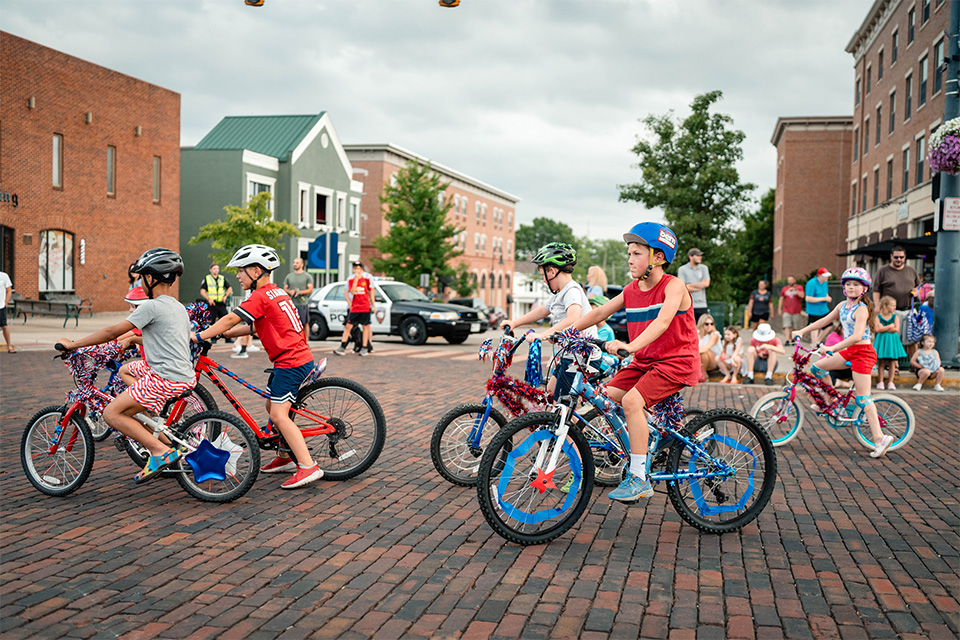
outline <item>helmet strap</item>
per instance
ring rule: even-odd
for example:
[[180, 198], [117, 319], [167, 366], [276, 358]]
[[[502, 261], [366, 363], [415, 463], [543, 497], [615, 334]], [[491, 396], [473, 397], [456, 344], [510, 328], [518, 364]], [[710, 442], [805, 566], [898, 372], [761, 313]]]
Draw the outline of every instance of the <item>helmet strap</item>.
[[[147, 274], [140, 274], [141, 280], [142, 285], [149, 299], [154, 299], [153, 290], [158, 281], [154, 276]], [[150, 280], [148, 283], [148, 277]]]
[[559, 292], [559, 289], [554, 290], [553, 286], [552, 281], [558, 277], [560, 272], [559, 268], [557, 269], [558, 273], [552, 278], [549, 277], [547, 273], [547, 265], [542, 265], [542, 270], [543, 276], [548, 288], [553, 295]]
[[639, 278], [640, 281], [644, 281], [648, 279], [653, 268], [657, 266], [661, 266], [668, 263], [664, 260], [655, 263], [655, 252], [654, 248], [648, 246], [649, 253], [648, 260], [648, 266], [643, 274]]

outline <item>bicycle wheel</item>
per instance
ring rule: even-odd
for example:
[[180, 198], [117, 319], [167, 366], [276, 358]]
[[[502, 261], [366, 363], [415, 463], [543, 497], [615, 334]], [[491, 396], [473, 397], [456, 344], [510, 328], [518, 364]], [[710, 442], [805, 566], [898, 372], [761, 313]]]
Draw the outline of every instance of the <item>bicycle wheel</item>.
[[[889, 452], [898, 449], [909, 442], [915, 430], [916, 421], [912, 410], [908, 404], [899, 397], [887, 394], [873, 396], [880, 421], [880, 425], [883, 432], [894, 437], [894, 441], [888, 449]], [[856, 434], [859, 441], [870, 450], [876, 448], [868, 421], [862, 409], [858, 408], [855, 416]]]
[[[188, 398], [179, 423], [184, 422], [193, 416], [206, 411], [218, 411], [218, 406], [213, 396], [208, 390], [198, 383], [193, 390], [192, 394]], [[139, 468], [143, 468], [149, 455], [146, 449], [136, 441], [130, 438], [120, 436], [122, 445], [128, 456]], [[168, 474], [173, 472], [164, 470], [163, 474]]]
[[589, 423], [583, 426], [582, 432], [592, 450], [595, 470], [594, 477], [594, 484], [601, 486], [610, 487], [617, 486], [622, 480], [624, 471], [629, 459], [629, 454], [615, 429], [595, 407], [581, 416]]
[[102, 414], [96, 414], [95, 417], [90, 414], [88, 408], [88, 413], [84, 418], [85, 423], [91, 433], [94, 442], [103, 442], [110, 434], [110, 428], [103, 419]]
[[[488, 419], [484, 421], [485, 406], [481, 403], [461, 405], [451, 410], [440, 419], [432, 434], [430, 451], [433, 464], [442, 477], [454, 484], [461, 486], [471, 486], [476, 484], [481, 454], [495, 434], [508, 422], [500, 411], [491, 407]], [[471, 435], [475, 429], [479, 430], [479, 437], [477, 445], [473, 445]]]
[[[522, 545], [543, 544], [563, 534], [577, 522], [588, 505], [594, 480], [593, 455], [586, 440], [577, 428], [571, 426], [564, 441], [559, 443], [556, 433], [558, 413], [535, 412], [522, 416], [510, 422], [494, 436], [481, 458], [477, 489], [481, 512], [494, 531], [509, 541]], [[544, 472], [557, 447], [559, 447], [555, 469], [546, 477]]]
[[[187, 444], [187, 455], [175, 469], [171, 469], [185, 491], [197, 499], [207, 502], [225, 503], [235, 500], [245, 494], [252, 486], [258, 474], [260, 465], [260, 452], [257, 439], [253, 431], [238, 417], [219, 411], [205, 411], [173, 426], [174, 433]], [[203, 441], [210, 444], [200, 448]]]
[[687, 427], [687, 434], [697, 433], [696, 438], [709, 455], [700, 455], [679, 441], [673, 445], [668, 466], [669, 473], [712, 472], [718, 464], [732, 468], [733, 474], [727, 477], [713, 477], [667, 482], [667, 492], [674, 507], [682, 519], [702, 531], [719, 534], [738, 530], [756, 518], [768, 503], [776, 482], [776, 455], [768, 435], [755, 419], [743, 412], [727, 409], [716, 409], [705, 413]]
[[[332, 377], [321, 379], [299, 391], [298, 397], [292, 408], [314, 413], [320, 416], [335, 428], [335, 433], [320, 435], [304, 435], [312, 456], [323, 471], [325, 479], [340, 480], [352, 478], [367, 470], [376, 460], [382, 451], [386, 437], [386, 422], [381, 406], [374, 396], [361, 384], [345, 378]], [[318, 424], [310, 418], [291, 412], [290, 416], [301, 430], [313, 428]]]
[[87, 425], [75, 414], [71, 416], [71, 420], [55, 453], [50, 453], [50, 449], [56, 437], [56, 433], [67, 410], [65, 406], [49, 406], [37, 412], [28, 422], [21, 441], [20, 453], [23, 469], [28, 479], [39, 491], [52, 496], [64, 496], [76, 490], [85, 482], [93, 466], [95, 455], [93, 438]]
[[761, 425], [766, 431], [774, 447], [783, 446], [795, 438], [802, 428], [805, 416], [805, 411], [801, 404], [794, 401], [790, 401], [788, 393], [780, 391], [767, 394], [761, 397], [753, 406], [750, 413]]

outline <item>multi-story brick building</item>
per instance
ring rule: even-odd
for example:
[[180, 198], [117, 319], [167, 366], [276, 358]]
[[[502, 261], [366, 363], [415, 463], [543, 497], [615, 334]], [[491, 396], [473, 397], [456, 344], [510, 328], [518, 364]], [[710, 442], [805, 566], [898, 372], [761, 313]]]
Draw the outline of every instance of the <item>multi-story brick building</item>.
[[813, 117], [779, 118], [772, 139], [778, 156], [774, 219], [773, 277], [775, 282], [791, 275], [800, 278], [824, 266], [836, 273], [843, 270], [846, 260], [838, 255], [846, 251], [846, 227], [838, 224], [838, 212], [848, 211], [850, 170], [848, 160], [852, 146], [852, 117]]
[[361, 205], [362, 215], [361, 253], [363, 261], [369, 265], [372, 258], [381, 256], [373, 245], [373, 239], [389, 232], [389, 222], [384, 218], [380, 197], [393, 175], [411, 162], [430, 164], [448, 186], [445, 192], [446, 200], [453, 205], [447, 215], [450, 222], [464, 229], [457, 238], [463, 255], [454, 259], [454, 263], [465, 262], [473, 275], [477, 286], [475, 294], [484, 300], [488, 306], [500, 306], [508, 310], [507, 297], [512, 291], [517, 197], [457, 171], [436, 163], [407, 150], [388, 144], [373, 145], [345, 144], [344, 148], [357, 176], [365, 184], [365, 193]]
[[179, 247], [179, 180], [180, 94], [105, 68], [5, 32], [0, 32], [0, 215], [2, 242], [0, 261], [22, 296], [37, 299], [53, 293], [73, 293], [92, 300], [94, 311], [124, 310], [128, 266], [145, 250], [154, 246]]

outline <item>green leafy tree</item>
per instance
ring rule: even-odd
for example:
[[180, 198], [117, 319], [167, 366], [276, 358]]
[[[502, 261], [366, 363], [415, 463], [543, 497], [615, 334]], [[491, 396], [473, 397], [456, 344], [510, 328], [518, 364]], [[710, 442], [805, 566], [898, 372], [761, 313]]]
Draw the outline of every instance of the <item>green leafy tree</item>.
[[738, 302], [745, 302], [759, 279], [770, 279], [772, 273], [773, 253], [775, 190], [771, 188], [762, 196], [758, 210], [745, 215], [742, 220], [743, 228], [734, 232], [733, 243], [737, 250], [732, 263], [733, 268], [729, 276], [733, 299]]
[[688, 249], [693, 246], [701, 248], [708, 256], [711, 273], [710, 299], [728, 300], [733, 293], [727, 276], [736, 250], [730, 241], [734, 225], [745, 213], [755, 186], [741, 181], [735, 164], [743, 158], [742, 144], [746, 134], [732, 127], [732, 118], [726, 114], [710, 113], [711, 107], [723, 96], [721, 91], [713, 91], [694, 97], [689, 116], [680, 121], [671, 111], [663, 115], [649, 115], [642, 121], [650, 136], [639, 140], [631, 150], [639, 157], [636, 166], [641, 172], [640, 182], [620, 186], [620, 201], [636, 201], [648, 208], [660, 208], [669, 226], [676, 232], [680, 244], [672, 271], [682, 264]]
[[577, 241], [571, 228], [567, 224], [546, 218], [534, 218], [532, 225], [519, 224], [515, 236], [517, 258], [523, 260], [530, 260], [539, 248], [550, 242], [565, 242], [577, 247]]
[[464, 262], [460, 262], [455, 269], [453, 275], [448, 277], [449, 286], [457, 293], [457, 297], [471, 297], [476, 288], [476, 284], [469, 270], [469, 266]]
[[419, 285], [420, 273], [430, 273], [432, 283], [452, 275], [456, 272], [449, 262], [464, 253], [456, 248], [454, 237], [463, 230], [447, 222], [446, 215], [452, 205], [448, 200], [441, 202], [440, 197], [446, 187], [430, 166], [412, 162], [395, 174], [395, 183], [385, 186], [381, 200], [385, 218], [390, 224], [389, 234], [375, 238], [373, 244], [384, 256], [372, 259], [374, 269], [415, 286]]
[[215, 221], [201, 227], [198, 234], [189, 240], [190, 246], [209, 241], [213, 251], [209, 255], [213, 261], [222, 264], [228, 263], [237, 249], [248, 244], [263, 244], [278, 250], [282, 261], [283, 236], [299, 237], [300, 233], [295, 226], [287, 222], [274, 220], [269, 208], [270, 192], [263, 192], [251, 198], [245, 206], [229, 205], [223, 208], [226, 212], [225, 219]]

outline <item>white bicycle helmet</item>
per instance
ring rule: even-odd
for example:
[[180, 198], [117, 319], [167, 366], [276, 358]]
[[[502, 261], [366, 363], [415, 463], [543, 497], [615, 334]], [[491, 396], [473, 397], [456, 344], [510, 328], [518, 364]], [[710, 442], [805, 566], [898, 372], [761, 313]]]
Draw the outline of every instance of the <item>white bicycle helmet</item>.
[[271, 247], [260, 244], [251, 244], [238, 249], [227, 266], [230, 267], [240, 268], [254, 266], [258, 266], [268, 271], [272, 271], [276, 269], [280, 266], [280, 260], [276, 250]]

